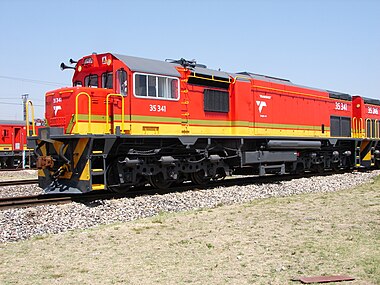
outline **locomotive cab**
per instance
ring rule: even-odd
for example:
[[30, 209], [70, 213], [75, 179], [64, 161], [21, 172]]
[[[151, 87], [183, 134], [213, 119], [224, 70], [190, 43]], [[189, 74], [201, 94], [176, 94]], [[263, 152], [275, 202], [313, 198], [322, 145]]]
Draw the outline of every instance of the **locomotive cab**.
[[46, 111], [45, 115], [50, 127], [63, 128], [63, 134], [81, 134], [86, 133], [109, 134], [115, 133], [116, 129], [124, 133], [128, 133], [129, 129], [128, 124], [130, 117], [128, 113], [129, 109], [128, 90], [128, 79], [130, 71], [123, 63], [117, 60], [110, 54], [97, 55], [92, 53], [92, 55], [81, 59], [76, 63], [75, 67], [71, 67], [61, 64], [61, 69], [75, 69], [72, 81], [73, 86], [51, 91], [46, 94]]

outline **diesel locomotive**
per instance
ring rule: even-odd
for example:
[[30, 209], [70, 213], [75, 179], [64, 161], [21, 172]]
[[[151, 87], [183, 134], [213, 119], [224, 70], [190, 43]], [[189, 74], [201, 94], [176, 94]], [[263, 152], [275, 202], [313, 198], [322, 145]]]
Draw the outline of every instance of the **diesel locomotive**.
[[127, 191], [131, 188], [149, 183], [154, 187], [162, 189], [188, 181], [201, 185], [212, 179], [221, 179], [228, 175], [239, 174], [258, 175], [312, 172], [318, 173], [328, 170], [380, 167], [379, 139], [380, 135], [380, 101], [342, 93], [297, 85], [288, 80], [247, 72], [233, 73], [210, 69], [204, 65], [184, 59], [161, 61], [110, 53], [99, 54], [93, 53], [76, 61], [70, 60], [71, 66], [61, 63], [61, 69], [74, 69], [72, 86], [47, 92], [45, 117], [49, 126], [38, 129], [38, 134], [28, 138], [28, 146], [34, 149], [37, 156], [39, 185], [47, 193], [83, 193], [96, 190]]

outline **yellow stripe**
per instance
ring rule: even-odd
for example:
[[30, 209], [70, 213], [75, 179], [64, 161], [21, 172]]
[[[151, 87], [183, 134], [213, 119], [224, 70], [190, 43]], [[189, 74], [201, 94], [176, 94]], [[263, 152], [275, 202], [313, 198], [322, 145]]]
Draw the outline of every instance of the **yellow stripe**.
[[89, 160], [87, 160], [87, 162], [85, 166], [79, 179], [80, 180], [86, 180], [86, 181], [90, 180], [90, 171]]
[[[330, 137], [330, 131], [326, 128], [323, 134], [317, 127], [314, 129], [298, 129], [303, 127], [301, 126], [298, 128], [287, 128], [286, 127], [281, 128], [281, 125], [274, 125], [270, 128], [269, 126], [261, 128], [256, 127], [236, 126], [194, 126], [190, 124], [164, 124], [156, 122], [158, 123], [131, 123], [131, 129], [122, 133], [133, 135], [183, 135], [186, 128], [186, 135], [204, 135], [227, 136], [277, 136], [312, 137]], [[104, 134], [104, 123], [94, 123], [93, 121], [91, 128], [91, 133], [96, 134]], [[80, 134], [88, 134], [88, 125], [85, 121], [84, 123], [79, 123], [78, 128]]]
[[12, 145], [10, 144], [8, 145], [2, 145], [0, 148], [0, 150], [5, 151], [12, 150]]
[[92, 190], [104, 190], [105, 189], [105, 185], [103, 184], [93, 184], [92, 186]]

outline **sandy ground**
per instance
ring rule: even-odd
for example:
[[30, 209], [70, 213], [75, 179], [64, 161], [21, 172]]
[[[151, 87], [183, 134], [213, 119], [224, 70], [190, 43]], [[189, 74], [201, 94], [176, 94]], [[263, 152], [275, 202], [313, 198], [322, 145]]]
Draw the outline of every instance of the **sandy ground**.
[[258, 200], [246, 205], [224, 206], [209, 210], [203, 210], [174, 214], [162, 213], [155, 217], [127, 223], [99, 227], [83, 231], [76, 230], [64, 234], [41, 237], [16, 243], [0, 244], [0, 280], [5, 284], [302, 284], [290, 280], [298, 276], [335, 275], [343, 274], [355, 277], [355, 281], [335, 284], [380, 284], [380, 220], [380, 181], [355, 189], [326, 194], [313, 194]]

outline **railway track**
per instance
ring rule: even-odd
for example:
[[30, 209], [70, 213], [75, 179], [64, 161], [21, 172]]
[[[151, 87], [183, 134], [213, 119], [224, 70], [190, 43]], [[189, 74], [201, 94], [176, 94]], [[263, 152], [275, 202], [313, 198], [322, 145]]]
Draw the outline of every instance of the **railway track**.
[[72, 201], [71, 197], [66, 196], [56, 197], [50, 197], [47, 195], [36, 195], [32, 196], [20, 196], [14, 197], [0, 198], [0, 209], [3, 210], [13, 208], [26, 207], [42, 205], [51, 204], [58, 204], [69, 203]]
[[[164, 190], [156, 189], [150, 186], [145, 186], [129, 190], [123, 193], [116, 193], [108, 191], [91, 192], [86, 194], [63, 195], [55, 194], [52, 195], [46, 194], [30, 196], [23, 196], [0, 198], [0, 210], [11, 209], [9, 208], [31, 207], [41, 205], [62, 204], [74, 202], [78, 202], [86, 204], [98, 200], [128, 198], [132, 198], [144, 195], [164, 194], [176, 192], [181, 192], [204, 189], [205, 190], [220, 187], [239, 186], [243, 186], [251, 184], [262, 184], [275, 183], [283, 181], [288, 181], [302, 176], [288, 174], [279, 176], [274, 175], [261, 177], [243, 177], [212, 181], [205, 185], [195, 185], [191, 183], [185, 183], [181, 185]], [[332, 171], [318, 175], [321, 176], [325, 176], [333, 174]], [[304, 177], [316, 176], [311, 174], [302, 175]]]
[[14, 172], [26, 170], [38, 170], [35, 168], [23, 168], [19, 167], [21, 168], [0, 168], [0, 172]]
[[26, 179], [22, 180], [16, 180], [0, 181], [0, 187], [3, 186], [23, 185], [34, 184], [38, 183], [38, 179]]

